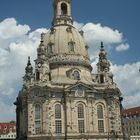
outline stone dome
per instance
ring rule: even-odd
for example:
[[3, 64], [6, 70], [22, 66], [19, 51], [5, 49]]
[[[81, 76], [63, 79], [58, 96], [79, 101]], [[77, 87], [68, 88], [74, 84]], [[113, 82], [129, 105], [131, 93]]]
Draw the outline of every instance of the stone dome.
[[[45, 46], [48, 47], [51, 43], [53, 48], [52, 49], [52, 53], [48, 52], [47, 51], [48, 55], [63, 54], [68, 54], [81, 55], [88, 58], [88, 53], [87, 46], [82, 35], [72, 26], [66, 25], [62, 26], [56, 26], [50, 29], [49, 32], [44, 35], [44, 37], [43, 41]], [[48, 48], [47, 50], [49, 50]]]
[[90, 66], [89, 58], [88, 53], [88, 48], [84, 40], [83, 35], [83, 34], [78, 32], [78, 31], [75, 27], [68, 25], [59, 26], [55, 26], [50, 29], [46, 34], [44, 34], [42, 42], [45, 47], [46, 55], [49, 60], [51, 64], [59, 63], [63, 64], [64, 63], [70, 64], [68, 63], [77, 63], [77, 65], [83, 64], [87, 66]]

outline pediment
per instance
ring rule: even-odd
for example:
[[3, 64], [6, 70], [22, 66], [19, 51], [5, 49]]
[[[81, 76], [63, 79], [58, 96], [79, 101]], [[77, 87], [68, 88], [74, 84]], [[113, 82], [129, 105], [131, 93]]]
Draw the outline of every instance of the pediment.
[[75, 91], [79, 89], [84, 89], [85, 91], [92, 92], [96, 92], [96, 90], [91, 86], [81, 82], [79, 82], [74, 85], [72, 85], [66, 88], [65, 91]]

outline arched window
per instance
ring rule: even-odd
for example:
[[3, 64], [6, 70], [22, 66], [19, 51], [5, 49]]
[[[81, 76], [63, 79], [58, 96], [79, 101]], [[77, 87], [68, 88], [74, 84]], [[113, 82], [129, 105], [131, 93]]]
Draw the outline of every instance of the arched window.
[[61, 5], [61, 16], [67, 15], [67, 4], [63, 3]]
[[70, 52], [74, 52], [75, 46], [75, 42], [72, 41], [68, 43], [68, 48]]
[[98, 129], [99, 133], [103, 133], [104, 131], [104, 120], [103, 111], [103, 107], [100, 105], [98, 105], [97, 108], [97, 113], [98, 125]]
[[74, 71], [73, 76], [75, 81], [76, 80], [80, 80], [80, 75], [78, 71]]
[[36, 75], [36, 80], [40, 80], [40, 74], [37, 70]]
[[101, 105], [98, 105], [97, 110], [98, 119], [103, 119], [103, 109]]
[[39, 104], [35, 105], [35, 130], [36, 134], [40, 134], [41, 132], [41, 108]]
[[62, 126], [61, 113], [61, 105], [60, 104], [56, 104], [55, 107], [55, 132], [58, 134], [62, 133]]
[[78, 117], [78, 125], [79, 133], [84, 133], [85, 131], [84, 117], [84, 108], [83, 104], [78, 104], [77, 111], [78, 115], [77, 113]]
[[102, 73], [100, 76], [100, 83], [104, 83], [104, 75]]
[[50, 42], [47, 47], [47, 51], [49, 55], [50, 54], [54, 52], [53, 51], [54, 44]]
[[61, 105], [57, 104], [56, 106], [55, 104], [55, 118], [57, 119], [61, 119]]

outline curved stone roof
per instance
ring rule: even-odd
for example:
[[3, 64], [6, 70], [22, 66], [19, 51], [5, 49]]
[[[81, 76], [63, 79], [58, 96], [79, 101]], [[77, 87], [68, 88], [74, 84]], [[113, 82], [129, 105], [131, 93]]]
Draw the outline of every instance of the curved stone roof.
[[[52, 53], [57, 54], [64, 54], [62, 53], [72, 54], [72, 52], [70, 52], [68, 46], [69, 42], [74, 42], [75, 44], [75, 46], [73, 54], [80, 54], [84, 56], [87, 56], [87, 53], [86, 44], [83, 38], [79, 32], [74, 27], [66, 25], [57, 26], [52, 29], [53, 30], [53, 34], [51, 31], [51, 30], [44, 36], [44, 40], [43, 40], [46, 47], [49, 43], [54, 43], [54, 52]], [[69, 30], [71, 31], [68, 31]]]
[[[78, 30], [74, 27], [70, 25], [66, 24], [64, 25], [60, 25], [52, 27], [43, 37], [43, 39], [42, 41], [46, 51], [46, 55], [50, 62], [51, 63], [67, 63], [65, 64], [72, 63], [78, 65], [83, 65], [91, 67], [90, 66], [90, 65], [88, 53], [88, 48], [83, 37], [83, 34], [78, 32]], [[52, 50], [49, 49], [50, 46]]]

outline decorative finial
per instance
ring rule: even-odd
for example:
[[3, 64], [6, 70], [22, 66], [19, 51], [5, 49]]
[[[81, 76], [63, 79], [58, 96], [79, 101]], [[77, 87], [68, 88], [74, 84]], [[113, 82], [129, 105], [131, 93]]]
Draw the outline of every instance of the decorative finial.
[[45, 33], [41, 33], [41, 43], [43, 43], [43, 40]]
[[26, 68], [25, 67], [26, 73], [32, 73], [33, 68], [32, 67], [30, 60], [30, 56], [28, 56], [28, 62]]
[[32, 64], [30, 62], [30, 56], [28, 56], [28, 65]]
[[101, 48], [104, 48], [103, 42], [101, 42]]
[[28, 56], [28, 61], [30, 61], [30, 56]]

